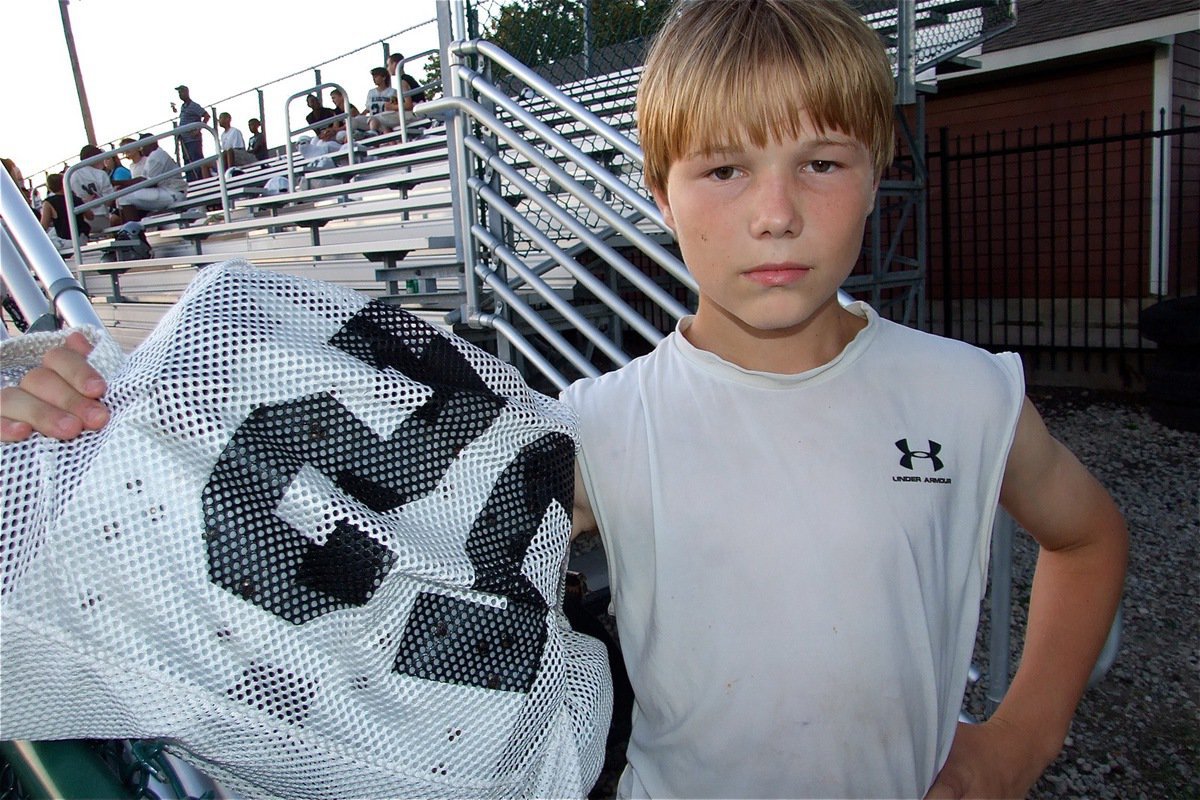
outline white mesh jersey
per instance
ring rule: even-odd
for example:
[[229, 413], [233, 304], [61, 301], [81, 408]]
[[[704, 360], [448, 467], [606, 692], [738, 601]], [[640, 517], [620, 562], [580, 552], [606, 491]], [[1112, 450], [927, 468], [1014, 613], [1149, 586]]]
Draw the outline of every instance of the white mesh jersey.
[[621, 646], [636, 699], [627, 770], [619, 786], [623, 797], [922, 797], [948, 753], [962, 699], [986, 573], [989, 537], [1004, 466], [1022, 399], [1022, 369], [1015, 355], [996, 355], [880, 320], [867, 305], [854, 306], [868, 323], [834, 361], [796, 376], [748, 371], [692, 346], [678, 330], [649, 355], [607, 375], [574, 384], [563, 396], [579, 412], [583, 480], [606, 547]]
[[[527, 388], [511, 366], [405, 313], [338, 287], [230, 263], [205, 269], [153, 333], [110, 378], [111, 423], [68, 444], [40, 438], [0, 448], [5, 513], [0, 534], [0, 701], [2, 738], [163, 738], [183, 757], [240, 793], [258, 797], [562, 797], [586, 794], [600, 768], [612, 697], [603, 646], [570, 630], [560, 609], [571, 503], [575, 431], [567, 408]], [[96, 358], [112, 357], [113, 345], [105, 344]]]

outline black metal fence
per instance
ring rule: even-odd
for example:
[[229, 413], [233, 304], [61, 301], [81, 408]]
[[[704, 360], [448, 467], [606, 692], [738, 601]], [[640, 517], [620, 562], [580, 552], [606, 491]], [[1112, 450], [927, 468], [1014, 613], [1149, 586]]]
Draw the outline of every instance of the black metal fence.
[[992, 349], [1009, 349], [1068, 361], [1143, 352], [1155, 346], [1138, 331], [1138, 312], [1164, 298], [1196, 295], [1200, 278], [1200, 117], [1183, 107], [1170, 114], [1127, 116], [1065, 125], [960, 136], [943, 127], [929, 145], [929, 265], [926, 288], [930, 329]]

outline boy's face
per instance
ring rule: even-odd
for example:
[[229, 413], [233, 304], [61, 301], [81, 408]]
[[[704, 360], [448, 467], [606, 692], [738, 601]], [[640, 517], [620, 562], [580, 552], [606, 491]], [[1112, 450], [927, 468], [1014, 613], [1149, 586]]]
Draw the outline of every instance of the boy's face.
[[762, 148], [747, 144], [720, 153], [687, 155], [670, 165], [665, 191], [654, 191], [655, 199], [677, 239], [685, 262], [700, 286], [700, 305], [688, 337], [697, 345], [723, 354], [721, 343], [738, 341], [752, 349], [755, 340], [779, 337], [837, 322], [836, 291], [852, 269], [860, 253], [866, 219], [873, 206], [877, 184], [869, 151], [859, 141], [837, 131], [818, 132], [804, 114], [799, 136], [782, 142], [772, 141]]

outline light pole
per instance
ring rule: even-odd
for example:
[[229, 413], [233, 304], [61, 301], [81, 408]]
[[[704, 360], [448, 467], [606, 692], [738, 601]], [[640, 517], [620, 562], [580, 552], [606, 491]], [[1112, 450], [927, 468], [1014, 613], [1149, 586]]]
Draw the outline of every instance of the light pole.
[[69, 0], [59, 0], [60, 11], [65, 39], [71, 64], [87, 141], [90, 145], [96, 145], [96, 138], [74, 41], [69, 18], [68, 8]]

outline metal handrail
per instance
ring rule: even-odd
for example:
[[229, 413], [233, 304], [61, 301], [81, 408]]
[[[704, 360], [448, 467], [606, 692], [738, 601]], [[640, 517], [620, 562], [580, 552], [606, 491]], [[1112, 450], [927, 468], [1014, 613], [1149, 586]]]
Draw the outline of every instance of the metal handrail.
[[[6, 171], [0, 178], [0, 214], [5, 232], [5, 251], [2, 265], [5, 284], [15, 287], [28, 282], [31, 270], [37, 276], [49, 297], [49, 303], [69, 325], [102, 325], [85, 292], [68, 268]], [[37, 303], [30, 297], [27, 302]]]
[[[582, 285], [591, 292], [612, 311], [616, 313], [650, 344], [656, 344], [663, 335], [615, 293], [568, 255], [532, 223], [505, 203], [492, 189], [473, 176], [469, 181], [472, 190], [492, 208], [501, 214], [548, 253]], [[638, 288], [655, 300], [678, 320], [690, 313], [644, 275], [636, 271], [630, 274], [638, 276]], [[494, 250], [495, 237], [489, 234], [484, 244]], [[526, 266], [524, 271], [534, 276], [534, 271]], [[625, 361], [610, 354], [618, 364]], [[534, 285], [527, 277], [525, 283]]]
[[[665, 228], [661, 213], [655, 204], [643, 194], [615, 176], [583, 151], [523, 107], [477, 72], [466, 67], [457, 68], [466, 85], [511, 115], [542, 141], [558, 150], [580, 166], [591, 176], [646, 218]], [[596, 130], [597, 125], [609, 127], [590, 112], [585, 112], [586, 116], [579, 119], [591, 130]], [[639, 167], [643, 164], [640, 152], [634, 158]]]
[[[436, 88], [440, 85], [440, 81], [432, 81], [425, 84], [420, 84], [406, 92], [398, 92], [398, 109], [401, 121], [401, 142], [408, 143], [408, 126], [404, 117], [403, 98], [421, 93]], [[434, 48], [403, 58], [397, 65], [397, 76], [404, 73], [403, 67], [410, 62], [432, 55], [438, 54], [439, 50]]]
[[[574, 235], [590, 246], [592, 250], [619, 273], [641, 288], [666, 311], [677, 319], [691, 312], [672, 297], [664, 293], [639, 270], [581, 221], [502, 159], [484, 143], [473, 137], [467, 137], [466, 146], [483, 160], [486, 167], [498, 173], [535, 202]], [[659, 243], [639, 229], [629, 220], [619, 216], [615, 218], [620, 224], [608, 229], [623, 236], [658, 263], [670, 262], [677, 265], [683, 276], [672, 271], [673, 276], [692, 292], [698, 289], [694, 279], [682, 264]], [[506, 216], [514, 212], [507, 203], [492, 203], [498, 212]], [[563, 186], [574, 195], [571, 186]], [[593, 198], [590, 192], [585, 192], [587, 198]]]
[[[681, 262], [648, 237], [610, 205], [586, 189], [568, 172], [476, 102], [463, 97], [450, 97], [423, 104], [430, 107], [426, 113], [432, 115], [449, 111], [459, 112], [486, 127], [507, 145], [527, 159], [607, 223], [624, 235], [645, 244], [657, 262], [675, 278], [686, 284], [692, 283], [692, 279]], [[585, 155], [580, 155], [591, 164], [583, 165], [590, 175], [593, 171], [604, 172], [603, 168]], [[634, 191], [622, 183], [623, 188], [620, 193], [624, 202]], [[550, 130], [553, 139], [565, 143], [565, 139]], [[669, 234], [669, 230], [662, 224], [662, 231]], [[661, 216], [655, 210], [655, 216], [661, 221]]]
[[[77, 266], [82, 264], [82, 251], [76, 214], [102, 206], [107, 207], [110, 202], [145, 188], [153, 186], [178, 174], [182, 174], [190, 169], [210, 163], [220, 158], [219, 136], [214, 128], [201, 122], [194, 122], [163, 133], [149, 135], [129, 144], [117, 147], [80, 161], [67, 169], [63, 176], [64, 190], [68, 221], [70, 228], [74, 260]], [[160, 139], [190, 133], [194, 131], [207, 131], [214, 139], [216, 155], [208, 156], [180, 166], [177, 173], [168, 173], [141, 181], [94, 200], [75, 206], [74, 194], [70, 186], [70, 177], [82, 167], [97, 164], [108, 158], [143, 146], [147, 140], [156, 142]], [[224, 221], [228, 223], [231, 219], [227, 185], [223, 170], [217, 170]]]
[[486, 40], [475, 39], [456, 43], [454, 47], [460, 54], [478, 54], [491, 60], [525, 83], [531, 89], [557, 104], [560, 108], [589, 125], [601, 136], [641, 165], [643, 156], [640, 146], [630, 140], [619, 131], [601, 119], [502, 48]]
[[[14, 301], [22, 316], [27, 322], [26, 332], [56, 329], [58, 321], [53, 312], [50, 304], [22, 255], [10, 236], [6, 227], [0, 225], [0, 280], [4, 293]], [[6, 328], [0, 324], [0, 339], [7, 334]]]

